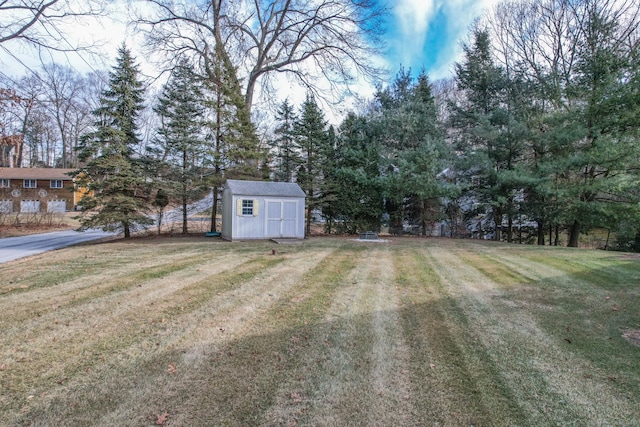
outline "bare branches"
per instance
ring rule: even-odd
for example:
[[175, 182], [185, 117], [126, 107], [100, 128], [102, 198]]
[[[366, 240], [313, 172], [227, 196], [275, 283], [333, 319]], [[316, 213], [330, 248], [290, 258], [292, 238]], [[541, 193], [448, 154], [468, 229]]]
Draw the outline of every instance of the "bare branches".
[[2, 0], [0, 4], [0, 46], [10, 41], [16, 41], [26, 43], [32, 46], [60, 51], [74, 51], [82, 48], [82, 46], [71, 44], [63, 29], [63, 24], [74, 22], [83, 17], [94, 16], [100, 16], [103, 12], [103, 3], [96, 0], [83, 1], [63, 0]]
[[[137, 26], [146, 31], [148, 48], [176, 55], [202, 55], [206, 47], [221, 44], [225, 53], [236, 67], [245, 84], [245, 103], [251, 108], [257, 88], [265, 89], [269, 88], [269, 76], [284, 74], [320, 95], [335, 95], [347, 90], [356, 77], [375, 78], [384, 71], [372, 65], [372, 59], [378, 52], [382, 20], [386, 11], [373, 0], [272, 0], [268, 1], [250, 0], [237, 1], [217, 0], [198, 5], [191, 2], [171, 2], [167, 0], [147, 0], [155, 12], [150, 16], [138, 16]], [[262, 90], [261, 95], [269, 95]]]

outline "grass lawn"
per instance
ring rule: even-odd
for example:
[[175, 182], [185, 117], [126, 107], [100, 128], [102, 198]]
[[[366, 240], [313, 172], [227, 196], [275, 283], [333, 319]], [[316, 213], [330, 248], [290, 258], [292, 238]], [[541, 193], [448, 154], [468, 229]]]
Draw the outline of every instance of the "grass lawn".
[[436, 239], [394, 239], [387, 243], [359, 243], [346, 239], [322, 238], [306, 240], [301, 246], [280, 246], [270, 243], [227, 243], [207, 238], [147, 238], [78, 246], [0, 265], [0, 425], [67, 426], [296, 426], [640, 426], [640, 258], [620, 253]]

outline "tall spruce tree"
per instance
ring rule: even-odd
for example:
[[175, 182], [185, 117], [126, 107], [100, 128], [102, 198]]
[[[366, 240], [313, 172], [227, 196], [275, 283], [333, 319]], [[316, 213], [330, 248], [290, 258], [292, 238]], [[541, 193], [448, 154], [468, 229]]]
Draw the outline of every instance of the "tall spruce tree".
[[307, 236], [311, 231], [311, 222], [316, 211], [321, 210], [326, 201], [326, 187], [328, 183], [323, 175], [323, 167], [326, 160], [327, 147], [328, 143], [327, 124], [323, 114], [312, 95], [308, 95], [302, 105], [299, 117], [295, 124], [295, 130], [296, 140], [300, 150], [302, 160], [297, 172], [297, 180], [306, 195], [307, 214], [306, 231]]
[[278, 109], [275, 118], [277, 125], [274, 131], [274, 138], [271, 143], [274, 181], [293, 182], [296, 170], [300, 163], [300, 154], [295, 139], [295, 131], [294, 126], [297, 119], [294, 106], [289, 103], [288, 99], [285, 99]]
[[179, 201], [182, 207], [182, 234], [188, 233], [188, 215], [187, 208], [188, 204], [199, 199], [204, 195], [206, 188], [202, 179], [202, 163], [204, 151], [204, 138], [203, 107], [202, 102], [203, 94], [201, 86], [189, 63], [182, 61], [173, 70], [169, 80], [164, 86], [154, 109], [161, 119], [161, 126], [158, 130], [156, 140], [164, 149], [165, 172], [162, 181], [166, 194], [172, 198]]
[[356, 115], [350, 112], [340, 126], [336, 151], [334, 181], [337, 188], [335, 192], [336, 197], [331, 206], [335, 218], [339, 220], [335, 222], [336, 231], [340, 233], [356, 233], [369, 230], [379, 231], [384, 210], [384, 189], [383, 180], [380, 175], [381, 161], [381, 148], [380, 139], [376, 137], [376, 129], [367, 117]]
[[576, 75], [567, 93], [576, 100], [573, 109], [564, 115], [566, 117], [563, 135], [570, 146], [571, 157], [566, 159], [564, 175], [565, 212], [569, 233], [568, 246], [578, 247], [580, 233], [593, 227], [610, 228], [622, 218], [632, 216], [637, 218], [638, 159], [640, 155], [637, 134], [624, 122], [629, 110], [638, 112], [627, 95], [634, 90], [630, 77], [635, 66], [628, 61], [634, 56], [625, 45], [625, 35], [620, 33], [618, 23], [596, 2], [586, 4], [586, 19], [582, 25], [583, 34], [577, 48]]
[[208, 154], [209, 184], [212, 188], [213, 196], [213, 203], [211, 217], [211, 232], [217, 231], [216, 220], [222, 187], [227, 178], [244, 179], [260, 179], [264, 174], [260, 169], [265, 163], [267, 152], [261, 145], [254, 125], [251, 120], [249, 109], [244, 100], [240, 83], [237, 77], [236, 70], [221, 46], [216, 46], [212, 52], [205, 55], [204, 69], [205, 75], [204, 88], [209, 95], [205, 102], [208, 131], [206, 141]]
[[494, 240], [500, 240], [503, 218], [508, 217], [508, 240], [512, 238], [512, 227], [516, 193], [522, 187], [516, 178], [515, 171], [524, 152], [524, 130], [516, 118], [510, 82], [503, 68], [496, 64], [491, 51], [491, 41], [488, 31], [476, 26], [472, 32], [473, 39], [471, 45], [464, 45], [464, 60], [455, 66], [457, 87], [465, 96], [460, 101], [451, 104], [451, 123], [457, 132], [456, 136], [457, 148], [461, 154], [458, 158], [458, 169], [461, 178], [466, 179], [470, 194], [492, 220], [489, 224], [493, 229]]
[[382, 171], [385, 179], [386, 192], [385, 197], [386, 209], [389, 216], [391, 232], [401, 233], [405, 222], [415, 226], [420, 234], [426, 235], [430, 227], [440, 216], [439, 198], [444, 195], [445, 185], [437, 176], [446, 167], [445, 160], [449, 157], [443, 134], [439, 127], [436, 106], [427, 75], [423, 71], [415, 81], [407, 70], [401, 69], [392, 85], [376, 94], [380, 114], [376, 118], [378, 130], [377, 137], [384, 148]]
[[145, 177], [140, 159], [135, 150], [140, 141], [138, 133], [137, 118], [144, 107], [143, 100], [144, 86], [139, 77], [139, 71], [129, 50], [123, 44], [118, 50], [116, 64], [109, 74], [109, 86], [102, 94], [99, 107], [93, 111], [95, 130], [82, 137], [79, 158], [86, 165], [74, 172], [78, 184], [87, 188], [89, 192], [79, 204], [82, 210], [80, 217], [81, 230], [99, 227], [106, 231], [122, 231], [127, 239], [136, 227], [153, 224], [153, 219], [148, 216], [151, 201], [149, 185]]

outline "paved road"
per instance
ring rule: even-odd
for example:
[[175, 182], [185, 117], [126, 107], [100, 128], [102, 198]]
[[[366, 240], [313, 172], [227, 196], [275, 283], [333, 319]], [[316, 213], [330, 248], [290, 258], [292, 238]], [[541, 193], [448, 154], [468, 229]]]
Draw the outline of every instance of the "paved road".
[[92, 240], [94, 240], [115, 235], [115, 233], [109, 233], [97, 230], [82, 232], [78, 232], [71, 230], [63, 231], [0, 239], [0, 263], [6, 262], [28, 256], [41, 253]]
[[[78, 232], [70, 230], [57, 232], [47, 233], [0, 239], [0, 263], [6, 262], [28, 256], [45, 252], [88, 241], [116, 235], [116, 233], [108, 233], [96, 230], [82, 232]], [[190, 204], [187, 208], [188, 215], [204, 211], [212, 206], [212, 193], [208, 196], [197, 202]], [[182, 221], [182, 209], [179, 208], [166, 212], [163, 219], [163, 224]]]

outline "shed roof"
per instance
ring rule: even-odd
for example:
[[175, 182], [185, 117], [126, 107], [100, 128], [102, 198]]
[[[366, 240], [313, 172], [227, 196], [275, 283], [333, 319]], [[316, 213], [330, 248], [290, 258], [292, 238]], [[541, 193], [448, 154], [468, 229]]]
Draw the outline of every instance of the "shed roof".
[[298, 184], [287, 182], [246, 181], [240, 180], [234, 180], [228, 179], [226, 185], [233, 195], [256, 196], [267, 196], [290, 197], [305, 197], [305, 194]]
[[73, 178], [66, 174], [70, 172], [75, 171], [75, 169], [61, 168], [0, 168], [0, 178], [7, 179], [36, 179], [49, 180], [53, 179], [58, 180], [73, 180]]

